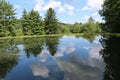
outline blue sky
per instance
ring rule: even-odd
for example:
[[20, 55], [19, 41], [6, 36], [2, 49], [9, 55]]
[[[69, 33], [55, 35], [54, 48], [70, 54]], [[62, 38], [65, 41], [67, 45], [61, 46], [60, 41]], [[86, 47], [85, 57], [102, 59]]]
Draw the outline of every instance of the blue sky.
[[102, 19], [99, 14], [98, 11], [102, 8], [101, 5], [103, 4], [103, 0], [6, 0], [9, 1], [16, 9], [17, 17], [19, 17], [19, 19], [22, 15], [23, 9], [27, 9], [25, 10], [30, 11], [32, 9], [33, 9], [39, 12], [42, 17], [44, 18], [44, 16], [46, 12], [46, 10], [50, 7], [51, 7], [55, 10], [57, 18], [59, 19], [59, 21], [67, 23], [82, 22], [82, 23], [87, 22], [87, 21], [90, 16], [94, 18], [96, 22], [97, 21], [101, 22], [102, 20]]

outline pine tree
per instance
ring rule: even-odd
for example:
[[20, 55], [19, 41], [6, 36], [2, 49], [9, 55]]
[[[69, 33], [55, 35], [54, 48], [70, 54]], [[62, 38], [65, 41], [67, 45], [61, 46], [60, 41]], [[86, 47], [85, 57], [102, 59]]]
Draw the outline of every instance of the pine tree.
[[15, 10], [12, 5], [8, 2], [5, 1], [7, 0], [0, 0], [0, 36], [11, 36], [9, 35], [13, 36], [17, 35], [15, 34], [16, 26], [15, 28], [16, 22], [15, 13], [16, 15]]
[[35, 11], [32, 9], [29, 14], [29, 17], [31, 29], [33, 34], [36, 35], [44, 34], [44, 31], [43, 22], [40, 15], [37, 11]]
[[44, 34], [44, 29], [43, 22], [41, 18], [41, 17], [37, 11], [34, 11], [33, 9], [28, 13], [25, 9], [23, 12], [22, 19], [21, 17], [22, 21], [22, 26], [24, 35], [39, 35]]
[[44, 19], [45, 25], [45, 29], [44, 27], [46, 34], [56, 34], [58, 30], [58, 20], [57, 20], [55, 11], [51, 8], [50, 7], [47, 11], [47, 12]]
[[30, 23], [28, 14], [26, 10], [24, 8], [23, 13], [21, 20], [22, 27], [22, 31], [24, 35], [31, 35], [32, 33], [30, 29], [30, 27], [29, 23]]

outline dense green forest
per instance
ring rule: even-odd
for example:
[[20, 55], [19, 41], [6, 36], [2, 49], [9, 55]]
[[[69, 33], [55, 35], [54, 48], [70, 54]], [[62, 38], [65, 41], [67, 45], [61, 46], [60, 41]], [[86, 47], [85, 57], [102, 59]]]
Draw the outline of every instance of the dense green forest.
[[89, 22], [83, 23], [85, 24], [80, 23], [70, 24], [60, 22], [57, 18], [56, 15], [55, 11], [51, 8], [48, 9], [45, 15], [45, 17], [43, 20], [42, 17], [39, 13], [39, 12], [36, 11], [32, 9], [30, 12], [27, 12], [24, 8], [23, 13], [20, 19], [19, 20], [16, 16], [16, 11], [15, 13], [16, 9], [13, 7], [14, 6], [5, 0], [0, 0], [0, 37], [15, 36], [22, 36], [29, 35], [27, 36], [33, 35], [37, 35], [54, 34], [62, 34], [79, 33], [100, 33], [101, 31], [100, 27], [100, 23], [99, 22], [95, 22], [93, 18], [91, 16], [88, 21]]
[[5, 0], [0, 0], [0, 37], [15, 36], [24, 36], [28, 35], [29, 36], [34, 35], [59, 34], [81, 33], [97, 33], [106, 32], [119, 33], [120, 31], [120, 29], [118, 25], [120, 25], [119, 18], [120, 20], [120, 12], [119, 7], [120, 1], [118, 0], [111, 1], [109, 0], [105, 0], [103, 5], [103, 9], [101, 10], [100, 11], [101, 16], [102, 16], [105, 23], [103, 23], [95, 22], [93, 18], [91, 16], [88, 20], [88, 22], [84, 23], [77, 23], [77, 22], [73, 24], [67, 23], [63, 23], [59, 21], [54, 10], [55, 9], [49, 8], [47, 11], [45, 15], [45, 18], [42, 18], [42, 17], [37, 10], [36, 12], [33, 8], [31, 11], [27, 12], [28, 11], [24, 9], [21, 17], [19, 20], [16, 16], [16, 9], [13, 7], [14, 6]]

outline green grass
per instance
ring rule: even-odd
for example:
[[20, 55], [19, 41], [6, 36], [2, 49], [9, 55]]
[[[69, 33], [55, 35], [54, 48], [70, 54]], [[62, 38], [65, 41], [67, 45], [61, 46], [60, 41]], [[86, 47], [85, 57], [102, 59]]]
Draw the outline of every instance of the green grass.
[[13, 36], [5, 37], [0, 37], [0, 39], [15, 38], [28, 38], [35, 37], [39, 37], [52, 36], [64, 36], [65, 35], [70, 36], [74, 35], [72, 36], [77, 35], [84, 35], [82, 34], [51, 34], [47, 35], [37, 35], [25, 36], [17, 36], [11, 37]]
[[113, 36], [120, 37], [120, 33], [101, 33], [101, 35], [106, 36], [104, 35]]
[[70, 36], [75, 36], [79, 35], [77, 36], [88, 35], [97, 35], [95, 34], [99, 35], [103, 35], [114, 36], [120, 37], [120, 33], [81, 33], [75, 34], [69, 33], [71, 34], [56, 34], [42, 35], [38, 35], [24, 36], [17, 36], [11, 37], [13, 36], [5, 37], [0, 37], [0, 39], [14, 38], [28, 38], [35, 37], [39, 37], [52, 36], [65, 36], [63, 35]]

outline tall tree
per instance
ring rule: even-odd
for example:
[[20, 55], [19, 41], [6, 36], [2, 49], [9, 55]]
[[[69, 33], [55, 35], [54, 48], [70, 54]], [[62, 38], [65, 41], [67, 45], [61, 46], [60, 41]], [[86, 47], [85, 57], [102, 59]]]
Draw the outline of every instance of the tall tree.
[[45, 29], [44, 27], [46, 34], [53, 34], [57, 33], [58, 29], [58, 20], [57, 20], [55, 11], [51, 8], [50, 7], [47, 11], [47, 12], [44, 19], [45, 25]]
[[119, 33], [120, 33], [120, 25], [119, 27], [120, 23], [120, 0], [104, 0], [103, 8], [100, 12], [101, 16], [103, 16], [103, 18], [105, 21], [105, 23], [103, 25], [103, 29], [108, 32]]
[[89, 23], [94, 23], [95, 22], [93, 18], [94, 17], [90, 17], [88, 20]]
[[80, 28], [81, 24], [77, 23], [76, 22], [73, 26], [73, 33], [79, 33], [80, 32]]
[[40, 14], [36, 11], [35, 11], [32, 9], [29, 13], [29, 17], [31, 29], [33, 34], [35, 35], [39, 35], [44, 33], [43, 20], [42, 22]]
[[31, 34], [31, 30], [28, 29], [30, 29], [29, 26], [29, 19], [27, 11], [24, 9], [23, 12], [22, 19], [21, 17], [22, 27], [22, 31], [24, 35], [28, 35]]
[[22, 19], [21, 17], [22, 21], [22, 26], [24, 35], [37, 35], [44, 34], [43, 20], [42, 22], [41, 17], [37, 11], [34, 11], [33, 9], [28, 13], [25, 9], [23, 12]]
[[8, 2], [5, 1], [7, 0], [0, 0], [0, 36], [9, 36], [10, 35], [15, 36], [16, 34], [15, 35], [16, 26], [15, 28], [16, 22], [15, 13], [16, 15], [15, 10], [12, 5]]

